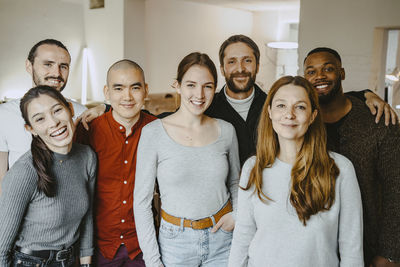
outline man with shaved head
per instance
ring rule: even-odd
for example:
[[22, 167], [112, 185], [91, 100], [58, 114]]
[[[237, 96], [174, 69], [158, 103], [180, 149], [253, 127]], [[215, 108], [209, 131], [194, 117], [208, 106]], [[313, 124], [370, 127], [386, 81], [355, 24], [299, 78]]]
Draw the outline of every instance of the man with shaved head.
[[135, 228], [133, 213], [133, 193], [135, 176], [137, 147], [142, 128], [156, 118], [141, 111], [148, 89], [142, 68], [135, 62], [125, 59], [112, 64], [107, 73], [107, 83], [104, 87], [104, 95], [111, 105], [111, 111], [103, 114], [92, 122], [88, 132], [80, 125], [77, 130], [77, 141], [82, 143], [89, 144], [98, 155], [98, 171], [94, 213], [96, 227], [95, 237], [97, 246], [96, 253], [96, 266], [145, 266], [139, 246]]

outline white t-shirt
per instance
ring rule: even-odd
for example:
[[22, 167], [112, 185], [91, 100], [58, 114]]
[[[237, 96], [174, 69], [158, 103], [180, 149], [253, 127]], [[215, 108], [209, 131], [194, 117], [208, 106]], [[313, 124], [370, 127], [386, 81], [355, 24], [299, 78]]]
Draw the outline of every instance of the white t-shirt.
[[[24, 125], [25, 123], [22, 117], [20, 109], [20, 99], [16, 99], [0, 105], [0, 152], [8, 152], [8, 164], [10, 168], [20, 156], [30, 149], [31, 143], [31, 134], [25, 129]], [[74, 112], [74, 119], [80, 115], [87, 108], [81, 104], [74, 101], [67, 100], [73, 104]]]

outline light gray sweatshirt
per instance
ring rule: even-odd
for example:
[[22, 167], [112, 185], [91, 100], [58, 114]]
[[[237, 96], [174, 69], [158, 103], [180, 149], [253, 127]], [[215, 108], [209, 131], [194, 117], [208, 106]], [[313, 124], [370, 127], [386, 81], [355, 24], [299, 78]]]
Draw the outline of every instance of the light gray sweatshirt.
[[[306, 227], [300, 221], [294, 208], [291, 204], [289, 198], [291, 183], [291, 172], [292, 166], [277, 159], [271, 168], [265, 168], [263, 172], [263, 192], [274, 201], [263, 203], [254, 192], [254, 186], [246, 191], [239, 189], [239, 193], [237, 217], [229, 260], [229, 267], [255, 266], [272, 267], [308, 267], [313, 266], [336, 267], [363, 267], [363, 230], [361, 196], [353, 166], [351, 162], [345, 157], [335, 153], [330, 153], [340, 171], [336, 181], [335, 194], [335, 202], [329, 210], [315, 214], [308, 220]], [[244, 164], [240, 180], [240, 186], [246, 187], [250, 173], [255, 163], [255, 157], [251, 157]]]
[[200, 147], [191, 147], [180, 145], [170, 138], [163, 127], [161, 120], [155, 120], [143, 128], [138, 147], [136, 177], [134, 195], [134, 214], [139, 243], [142, 250], [146, 266], [160, 266], [161, 262], [153, 221], [153, 215], [151, 209], [151, 204], [156, 176], [159, 184], [162, 209], [171, 215], [182, 218], [197, 219], [208, 217], [218, 212], [231, 197], [234, 211], [236, 210], [238, 184], [240, 163], [238, 153], [238, 145], [235, 131], [232, 125], [222, 120], [217, 120], [220, 128], [219, 138], [213, 143]]

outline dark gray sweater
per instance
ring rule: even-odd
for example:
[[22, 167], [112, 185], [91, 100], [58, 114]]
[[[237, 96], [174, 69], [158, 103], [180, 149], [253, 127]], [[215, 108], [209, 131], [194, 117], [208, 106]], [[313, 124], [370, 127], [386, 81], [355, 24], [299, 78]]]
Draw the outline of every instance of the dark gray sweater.
[[334, 124], [326, 124], [328, 133], [328, 141], [329, 149], [341, 154], [350, 159], [354, 166], [361, 192], [363, 208], [364, 224], [364, 254], [366, 267], [368, 266], [374, 256], [379, 255], [400, 262], [400, 129], [399, 125], [386, 127], [383, 119], [376, 125], [375, 116], [371, 115], [366, 105], [358, 99], [348, 96], [352, 103], [352, 110], [343, 118]]
[[87, 146], [74, 143], [71, 151], [66, 155], [54, 153], [54, 163], [52, 167], [52, 172], [56, 181], [56, 196], [51, 198], [45, 196], [45, 194], [37, 191], [37, 173], [33, 166], [31, 152], [29, 151], [22, 156], [5, 175], [2, 186], [2, 193], [0, 197], [0, 267], [9, 266], [11, 261], [11, 251], [15, 245], [33, 250], [59, 250], [70, 246], [80, 238], [80, 257], [93, 255], [93, 237], [92, 204], [96, 173], [96, 154]]

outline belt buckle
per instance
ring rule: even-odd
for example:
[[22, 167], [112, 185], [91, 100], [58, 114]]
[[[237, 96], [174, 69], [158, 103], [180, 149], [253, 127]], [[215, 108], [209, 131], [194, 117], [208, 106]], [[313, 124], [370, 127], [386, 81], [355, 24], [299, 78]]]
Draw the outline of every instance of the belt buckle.
[[191, 228], [196, 230], [196, 228], [194, 228], [193, 223], [194, 221], [195, 223], [200, 220], [191, 220], [190, 222], [190, 226]]
[[58, 261], [58, 262], [67, 260], [71, 253], [70, 250], [72, 249], [70, 248], [62, 250], [61, 250], [56, 253], [56, 261]]

